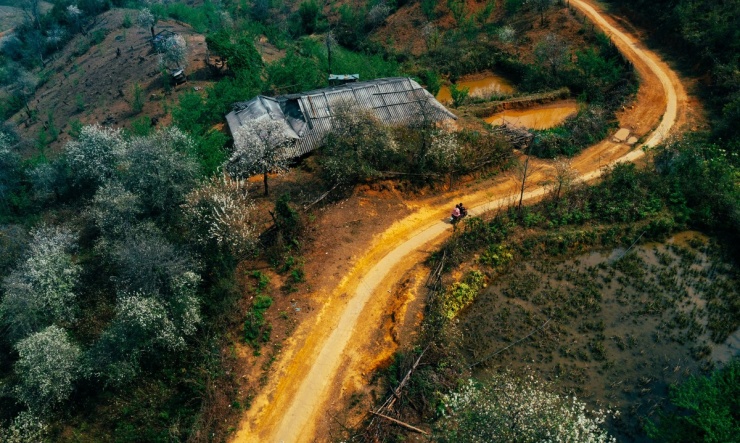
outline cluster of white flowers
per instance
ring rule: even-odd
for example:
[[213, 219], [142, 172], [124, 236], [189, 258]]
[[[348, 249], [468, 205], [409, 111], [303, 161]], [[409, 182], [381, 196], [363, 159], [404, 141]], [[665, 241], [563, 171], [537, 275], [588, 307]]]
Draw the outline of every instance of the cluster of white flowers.
[[484, 383], [471, 380], [457, 392], [445, 396], [443, 400], [446, 407], [446, 413], [441, 422], [441, 434], [451, 441], [482, 442], [517, 442], [608, 443], [617, 441], [600, 427], [612, 413], [608, 410], [587, 411], [585, 404], [574, 397], [561, 396], [548, 391], [553, 387], [531, 375], [521, 378], [506, 373], [495, 375]]
[[77, 183], [88, 181], [98, 185], [112, 178], [115, 174], [118, 162], [125, 157], [127, 146], [120, 129], [102, 128], [99, 124], [84, 126], [81, 130], [79, 138], [68, 142], [65, 148], [67, 159], [72, 171], [72, 176]]
[[15, 365], [16, 372], [20, 377], [20, 381], [15, 390], [19, 399], [29, 406], [32, 411], [42, 412], [67, 399], [77, 378], [80, 355], [80, 350], [74, 343], [70, 342], [65, 331], [56, 325], [52, 325], [41, 331], [31, 335], [17, 343], [16, 348], [19, 358]]
[[82, 14], [82, 12], [78, 6], [73, 4], [70, 4], [67, 8], [67, 13], [72, 17], [76, 19], [78, 17]]
[[390, 14], [391, 12], [391, 7], [384, 2], [380, 2], [371, 8], [367, 15], [366, 20], [367, 24], [372, 28], [374, 28], [381, 25]]
[[432, 135], [430, 147], [426, 154], [427, 158], [439, 167], [446, 168], [454, 164], [460, 150], [460, 146], [454, 132], [446, 129], [443, 129]]
[[237, 256], [241, 256], [253, 248], [256, 239], [257, 231], [252, 220], [255, 204], [249, 197], [246, 184], [243, 180], [231, 178], [227, 176], [215, 176], [189, 194], [183, 207], [186, 216], [194, 227], [197, 240], [204, 244], [214, 240], [220, 247], [224, 247]]
[[5, 296], [0, 304], [0, 316], [9, 329], [11, 338], [20, 339], [53, 322], [74, 320], [76, 306], [76, 297], [74, 290], [77, 284], [80, 271], [80, 267], [72, 261], [71, 253], [75, 244], [75, 238], [67, 228], [42, 226], [33, 231], [27, 258], [2, 282]]
[[500, 41], [504, 43], [513, 43], [515, 39], [516, 35], [516, 31], [510, 26], [503, 26], [497, 31], [497, 36]]

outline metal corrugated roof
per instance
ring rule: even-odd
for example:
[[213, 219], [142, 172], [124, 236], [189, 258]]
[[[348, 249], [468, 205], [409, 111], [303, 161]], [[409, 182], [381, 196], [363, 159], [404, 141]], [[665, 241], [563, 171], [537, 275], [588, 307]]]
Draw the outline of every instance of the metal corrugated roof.
[[233, 112], [226, 116], [232, 134], [247, 120], [256, 120], [268, 115], [274, 119], [284, 119], [287, 127], [297, 140], [288, 155], [292, 157], [301, 156], [321, 146], [326, 135], [331, 131], [333, 117], [338, 106], [349, 106], [360, 111], [370, 111], [383, 123], [389, 125], [408, 125], [424, 121], [437, 121], [457, 118], [415, 81], [405, 77], [394, 77], [345, 84], [301, 93], [285, 95], [274, 98], [259, 96], [247, 102], [237, 103]]

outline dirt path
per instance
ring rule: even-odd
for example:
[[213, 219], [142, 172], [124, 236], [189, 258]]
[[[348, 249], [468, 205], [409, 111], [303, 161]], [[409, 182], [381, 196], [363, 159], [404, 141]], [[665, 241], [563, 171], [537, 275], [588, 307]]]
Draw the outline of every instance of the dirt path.
[[[234, 442], [300, 442], [329, 440], [322, 432], [327, 411], [342, 407], [342, 391], [354, 380], [361, 379], [361, 374], [375, 366], [377, 356], [363, 351], [379, 322], [393, 285], [405, 273], [413, 268], [431, 248], [443, 241], [451, 232], [450, 224], [444, 223], [450, 204], [423, 206], [379, 235], [364, 255], [355, 262], [336, 288], [326, 295], [325, 302], [314, 320], [303, 323], [285, 346], [271, 376], [271, 382], [255, 400], [243, 419]], [[687, 97], [676, 74], [656, 55], [640, 47], [635, 38], [630, 36], [589, 2], [578, 0], [571, 0], [570, 4], [589, 16], [602, 30], [611, 36], [618, 47], [633, 63], [641, 78], [641, 84], [635, 105], [619, 115], [620, 123], [645, 139], [644, 147], [654, 146], [664, 139], [676, 125], [684, 122]], [[587, 150], [574, 160], [574, 167], [579, 171], [581, 180], [592, 180], [601, 175], [601, 167], [617, 162], [634, 161], [645, 155], [642, 149], [631, 149], [622, 144], [603, 141]], [[510, 205], [517, 197], [516, 184], [511, 180], [498, 180], [465, 197], [473, 215]], [[525, 193], [525, 199], [532, 201], [544, 196], [548, 188], [541, 184], [548, 179], [547, 162], [535, 162], [541, 169], [529, 182], [538, 185]], [[381, 348], [378, 353], [388, 353]]]

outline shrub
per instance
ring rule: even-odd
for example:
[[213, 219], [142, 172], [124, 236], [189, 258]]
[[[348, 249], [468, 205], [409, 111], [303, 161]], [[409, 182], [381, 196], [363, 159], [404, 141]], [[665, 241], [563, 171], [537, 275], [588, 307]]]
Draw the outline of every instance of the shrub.
[[261, 343], [269, 341], [271, 328], [266, 323], [264, 316], [264, 312], [272, 305], [273, 301], [271, 297], [264, 295], [257, 295], [252, 307], [247, 313], [244, 324], [244, 333], [245, 341], [251, 344], [255, 349], [259, 349]]
[[469, 94], [469, 87], [460, 87], [455, 84], [451, 84], [449, 88], [450, 92], [453, 102], [453, 107], [457, 107], [461, 106], [465, 104], [468, 98]]
[[78, 347], [68, 339], [66, 332], [57, 326], [53, 325], [18, 342], [16, 346], [19, 358], [15, 365], [15, 370], [21, 381], [16, 387], [18, 398], [34, 412], [45, 412], [53, 408], [68, 398], [71, 393], [78, 374], [80, 351]]
[[283, 237], [286, 240], [292, 244], [296, 244], [301, 228], [301, 221], [299, 213], [290, 206], [290, 198], [289, 194], [282, 194], [275, 204], [275, 220], [278, 231]]
[[442, 304], [442, 314], [449, 319], [453, 318], [465, 307], [472, 303], [477, 296], [480, 289], [484, 287], [484, 275], [478, 271], [470, 271], [467, 275], [464, 281], [454, 283], [445, 293]]

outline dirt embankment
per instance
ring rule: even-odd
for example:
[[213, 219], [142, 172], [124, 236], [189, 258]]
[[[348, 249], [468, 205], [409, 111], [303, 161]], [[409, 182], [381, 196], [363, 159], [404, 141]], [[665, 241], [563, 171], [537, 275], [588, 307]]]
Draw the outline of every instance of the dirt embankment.
[[570, 92], [568, 88], [562, 88], [557, 90], [512, 98], [504, 100], [499, 100], [465, 107], [460, 109], [462, 115], [470, 115], [480, 118], [485, 118], [502, 111], [516, 109], [526, 109], [537, 105], [549, 103], [554, 101], [569, 98]]
[[[364, 253], [353, 258], [344, 276], [337, 285], [320, 285], [312, 295], [320, 310], [305, 320], [285, 346], [269, 382], [245, 415], [234, 442], [326, 441], [331, 423], [347, 404], [346, 393], [356, 391], [368, 383], [364, 376], [395, 351], [398, 343], [377, 327], [391, 319], [414, 322], [413, 310], [405, 309], [416, 304], [413, 281], [423, 274], [417, 266], [429, 251], [449, 234], [451, 227], [444, 223], [449, 208], [463, 193], [473, 215], [507, 206], [518, 198], [517, 185], [512, 179], [502, 179], [473, 185], [463, 191], [417, 202], [413, 213], [390, 226], [363, 247]], [[611, 36], [620, 50], [631, 60], [639, 74], [641, 83], [635, 104], [618, 115], [621, 125], [646, 140], [643, 146], [654, 146], [685, 121], [687, 97], [677, 75], [655, 54], [642, 47], [634, 37], [619, 29], [611, 19], [589, 2], [574, 0], [570, 4], [586, 14], [605, 32]], [[601, 167], [617, 161], [634, 161], [644, 155], [642, 149], [632, 149], [623, 144], [604, 141], [586, 150], [573, 161], [583, 180], [591, 180], [601, 175]], [[528, 201], [535, 201], [547, 193], [548, 169], [546, 162], [536, 161], [539, 171], [531, 178], [532, 187], [523, 197]], [[406, 283], [401, 302], [395, 295], [394, 285], [401, 280]], [[331, 265], [325, 262], [318, 266]]]

